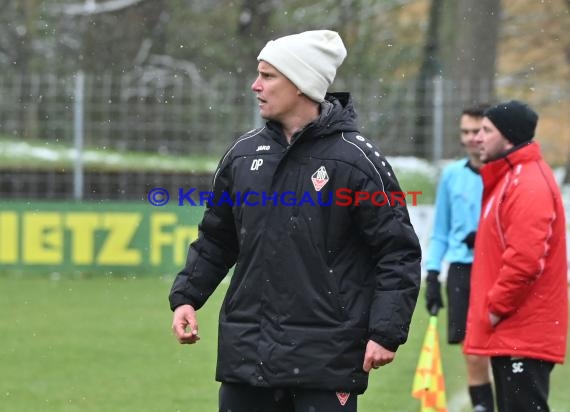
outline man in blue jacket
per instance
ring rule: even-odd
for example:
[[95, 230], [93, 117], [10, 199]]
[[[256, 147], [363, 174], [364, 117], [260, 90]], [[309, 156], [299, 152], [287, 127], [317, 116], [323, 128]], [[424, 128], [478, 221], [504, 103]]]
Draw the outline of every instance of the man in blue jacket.
[[[220, 381], [219, 410], [236, 412], [357, 411], [357, 396], [366, 390], [369, 372], [392, 361], [399, 346], [405, 342], [419, 290], [421, 250], [404, 202], [392, 201], [400, 188], [394, 173], [379, 149], [358, 132], [353, 104], [348, 93], [326, 93], [347, 53], [339, 34], [324, 29], [287, 36], [268, 42], [258, 56], [258, 75], [251, 87], [256, 96], [265, 125], [238, 138], [225, 153], [214, 176], [211, 196], [199, 229], [199, 238], [191, 244], [185, 268], [177, 276], [170, 292], [170, 306], [174, 312], [172, 328], [180, 343], [191, 344], [199, 341], [197, 312], [235, 263], [235, 268], [220, 312], [216, 379]], [[383, 205], [382, 193], [389, 195], [391, 201]]]
[[[433, 229], [425, 266], [428, 272], [426, 294], [427, 311], [431, 314], [435, 314], [444, 306], [438, 277], [444, 260], [449, 263], [447, 278], [448, 320], [448, 344], [460, 344], [464, 341], [469, 300], [471, 266], [473, 261], [473, 248], [479, 219], [483, 186], [479, 171], [482, 163], [479, 157], [479, 147], [474, 139], [481, 127], [485, 105], [463, 109], [460, 121], [461, 143], [465, 150], [467, 157], [452, 163], [444, 169], [437, 190]], [[475, 412], [489, 412], [494, 410], [493, 394], [490, 382], [490, 368], [488, 358], [472, 355], [465, 355], [469, 393]]]

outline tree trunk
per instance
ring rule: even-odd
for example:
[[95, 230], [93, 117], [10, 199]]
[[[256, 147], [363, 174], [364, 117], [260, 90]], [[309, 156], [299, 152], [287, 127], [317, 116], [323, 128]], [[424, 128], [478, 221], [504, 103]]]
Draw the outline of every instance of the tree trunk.
[[[271, 16], [274, 10], [274, 4], [270, 1], [248, 0], [243, 0], [241, 10], [239, 17], [238, 36], [240, 47], [235, 48], [242, 56], [236, 56], [237, 61], [243, 62], [243, 66], [238, 73], [245, 79], [254, 77], [257, 69], [257, 55], [266, 42], [279, 36], [282, 34], [271, 33]], [[245, 50], [246, 55], [243, 54]]]
[[482, 103], [492, 102], [495, 98], [495, 87], [496, 59], [499, 40], [499, 32], [501, 19], [501, 0], [447, 0], [445, 5], [442, 43], [451, 45], [444, 49], [443, 60], [443, 71], [446, 81], [444, 91], [443, 145], [444, 149], [443, 157], [450, 157], [458, 155], [461, 151], [458, 142], [458, 121], [463, 108]]
[[268, 41], [281, 36], [281, 33], [275, 33], [271, 31], [271, 17], [274, 11], [274, 5], [272, 1], [247, 0], [243, 0], [241, 6], [241, 11], [239, 15], [239, 21], [236, 39], [236, 46], [232, 48], [235, 52], [241, 54], [235, 56], [235, 61], [241, 63], [236, 68], [236, 82], [234, 83], [237, 88], [244, 88], [235, 93], [235, 104], [240, 105], [255, 101], [247, 87], [255, 79], [257, 71], [257, 57], [261, 49]]
[[496, 69], [496, 60], [501, 9], [500, 0], [459, 0], [456, 20], [459, 29], [456, 38], [454, 58], [449, 60], [450, 74], [453, 81], [454, 95], [459, 99], [454, 102], [455, 107], [469, 106], [483, 101], [491, 101], [494, 97], [494, 81]]
[[443, 0], [431, 0], [428, 28], [424, 46], [422, 63], [416, 84], [415, 103], [414, 151], [416, 156], [424, 158], [429, 157], [430, 141], [433, 119], [433, 100], [434, 102], [433, 89], [431, 86], [434, 77], [441, 74], [440, 59], [440, 49], [439, 34], [441, 15]]

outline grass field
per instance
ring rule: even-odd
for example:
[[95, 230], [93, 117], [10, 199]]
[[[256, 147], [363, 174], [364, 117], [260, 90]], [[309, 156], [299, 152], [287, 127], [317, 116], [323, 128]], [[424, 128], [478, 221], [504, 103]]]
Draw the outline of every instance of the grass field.
[[[217, 312], [226, 287], [222, 285], [199, 314], [201, 342], [193, 346], [178, 345], [170, 331], [171, 314], [168, 308], [167, 295], [172, 279], [156, 277], [126, 278], [103, 276], [79, 279], [64, 276], [56, 279], [35, 275], [0, 274], [0, 410], [11, 412], [43, 411], [149, 412], [178, 411], [206, 412], [217, 410], [217, 384], [214, 380], [216, 348]], [[427, 316], [420, 300], [415, 314], [408, 343], [399, 350], [395, 362], [373, 373], [368, 391], [359, 400], [361, 412], [419, 411], [419, 402], [410, 396], [411, 385], [419, 351], [427, 323]], [[441, 335], [443, 363], [449, 399], [464, 393], [464, 373], [458, 348], [445, 345]], [[555, 368], [552, 381], [551, 404], [553, 412], [570, 411], [570, 391], [566, 390], [570, 377], [570, 368], [565, 365]]]

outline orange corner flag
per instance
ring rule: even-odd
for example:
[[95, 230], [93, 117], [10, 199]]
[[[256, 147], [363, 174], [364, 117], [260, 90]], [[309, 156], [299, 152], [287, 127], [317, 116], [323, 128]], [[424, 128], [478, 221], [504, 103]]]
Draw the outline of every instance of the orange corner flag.
[[412, 392], [412, 396], [421, 400], [421, 412], [447, 412], [445, 392], [445, 385], [441, 361], [441, 357], [439, 347], [439, 339], [437, 329], [437, 316], [430, 316], [428, 328], [424, 340], [414, 378]]

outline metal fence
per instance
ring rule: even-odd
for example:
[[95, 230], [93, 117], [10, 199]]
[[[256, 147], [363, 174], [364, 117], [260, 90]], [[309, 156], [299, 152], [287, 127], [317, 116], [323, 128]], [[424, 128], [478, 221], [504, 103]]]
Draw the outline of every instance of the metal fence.
[[[149, 152], [164, 155], [211, 155], [217, 158], [236, 136], [262, 123], [250, 85], [252, 79], [244, 79], [230, 75], [213, 77], [206, 85], [180, 75], [158, 76], [135, 72], [119, 75], [110, 74], [59, 76], [51, 74], [27, 75], [0, 74], [0, 142], [30, 142], [41, 147], [88, 148], [102, 152]], [[407, 156], [418, 155], [433, 160], [452, 157], [460, 153], [457, 135], [457, 120], [462, 104], [462, 89], [482, 90], [476, 100], [487, 101], [492, 98], [482, 92], [489, 89], [478, 85], [454, 85], [445, 80], [437, 79], [419, 87], [415, 81], [384, 82], [377, 78], [365, 79], [357, 77], [340, 80], [332, 89], [352, 91], [362, 133], [375, 142], [390, 156]], [[154, 182], [195, 179], [192, 173], [155, 173], [151, 170], [137, 174], [127, 170], [111, 173], [84, 169], [76, 162], [75, 171], [67, 169], [38, 170], [31, 164], [0, 166], [0, 197], [5, 198], [71, 198], [75, 186], [75, 197], [90, 199], [115, 198], [140, 198], [142, 188], [130, 189], [120, 183], [138, 181], [135, 176], [151, 176]], [[570, 85], [498, 85], [498, 96], [525, 98], [536, 105], [568, 105], [570, 101]], [[422, 90], [431, 100], [424, 105], [417, 105], [417, 90]], [[554, 122], [564, 124], [567, 112], [563, 110]], [[198, 176], [200, 183], [205, 181], [204, 176]], [[420, 116], [429, 120], [419, 123]], [[426, 139], [417, 139], [422, 134]]]

